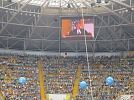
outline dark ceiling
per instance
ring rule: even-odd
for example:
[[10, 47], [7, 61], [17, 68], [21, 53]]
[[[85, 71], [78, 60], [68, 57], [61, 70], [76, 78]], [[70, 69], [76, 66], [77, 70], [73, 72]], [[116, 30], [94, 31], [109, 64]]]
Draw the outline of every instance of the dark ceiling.
[[[93, 39], [88, 39], [87, 41], [88, 51], [91, 52], [105, 52], [126, 51], [130, 51], [134, 49], [134, 4], [134, 0], [123, 0], [125, 1], [117, 0], [109, 0], [109, 4], [101, 3], [96, 3], [95, 1], [91, 0], [76, 1], [63, 0], [60, 4], [60, 0], [43, 0], [45, 1], [39, 0], [40, 2], [44, 2], [43, 3], [39, 5], [35, 3], [30, 3], [33, 1], [27, 0], [28, 1], [22, 0], [21, 2], [21, 0], [17, 2], [14, 0], [14, 2], [9, 2], [2, 0], [0, 0], [0, 48], [10, 49], [25, 50], [46, 51], [69, 52], [85, 52], [86, 49], [84, 40], [63, 40], [61, 37], [61, 22], [60, 18], [66, 16], [66, 17], [77, 16], [81, 16], [83, 11], [84, 16], [93, 16], [94, 20], [95, 32], [95, 38]], [[56, 5], [54, 5], [50, 2], [54, 1], [53, 2], [57, 1]], [[69, 3], [71, 6], [71, 8], [66, 7]], [[95, 3], [95, 6], [91, 6], [92, 3]], [[57, 21], [53, 20], [57, 18]], [[65, 5], [60, 5], [63, 4]]]

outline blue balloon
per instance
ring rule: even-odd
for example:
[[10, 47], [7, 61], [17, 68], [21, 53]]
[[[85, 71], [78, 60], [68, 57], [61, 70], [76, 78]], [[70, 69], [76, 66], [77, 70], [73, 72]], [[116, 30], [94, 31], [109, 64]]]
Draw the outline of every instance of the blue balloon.
[[114, 82], [110, 80], [106, 80], [106, 82], [109, 86], [110, 85]]
[[21, 78], [19, 80], [20, 84], [24, 84], [26, 81], [27, 80], [23, 77], [19, 77]]
[[111, 77], [109, 77], [106, 79], [106, 83], [109, 85], [111, 85], [114, 81], [115, 80]]
[[114, 79], [111, 77], [106, 78], [112, 80]]
[[81, 82], [80, 83], [80, 87], [84, 89], [86, 88], [86, 83], [87, 82], [83, 81]]

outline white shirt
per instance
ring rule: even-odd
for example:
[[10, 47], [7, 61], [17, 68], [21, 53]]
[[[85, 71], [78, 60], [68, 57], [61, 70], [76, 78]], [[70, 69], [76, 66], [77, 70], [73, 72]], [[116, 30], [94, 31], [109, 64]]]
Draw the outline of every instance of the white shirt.
[[77, 34], [81, 34], [80, 28], [78, 31], [77, 29]]

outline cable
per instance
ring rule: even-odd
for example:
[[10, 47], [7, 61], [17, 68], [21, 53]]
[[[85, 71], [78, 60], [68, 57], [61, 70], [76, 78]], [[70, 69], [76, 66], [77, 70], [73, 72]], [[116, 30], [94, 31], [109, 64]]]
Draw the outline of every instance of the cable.
[[[91, 100], [93, 100], [92, 85], [92, 84], [91, 80], [92, 82], [91, 78], [90, 67], [88, 56], [88, 52], [87, 45], [87, 41], [85, 33], [85, 29], [84, 32], [84, 37], [85, 41], [86, 53], [87, 60], [88, 68], [89, 75], [90, 83], [89, 87], [90, 87], [91, 96]], [[82, 8], [82, 17], [83, 21], [82, 22], [84, 23], [82, 23], [84, 26], [85, 27], [84, 21], [83, 10]]]

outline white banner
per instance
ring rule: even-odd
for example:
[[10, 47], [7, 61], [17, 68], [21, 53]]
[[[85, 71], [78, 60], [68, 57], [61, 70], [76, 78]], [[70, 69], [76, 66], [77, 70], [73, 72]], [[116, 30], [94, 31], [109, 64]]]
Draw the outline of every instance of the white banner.
[[47, 100], [70, 100], [70, 95], [64, 94], [47, 94]]
[[134, 100], [134, 96], [132, 95], [121, 95], [121, 100]]

